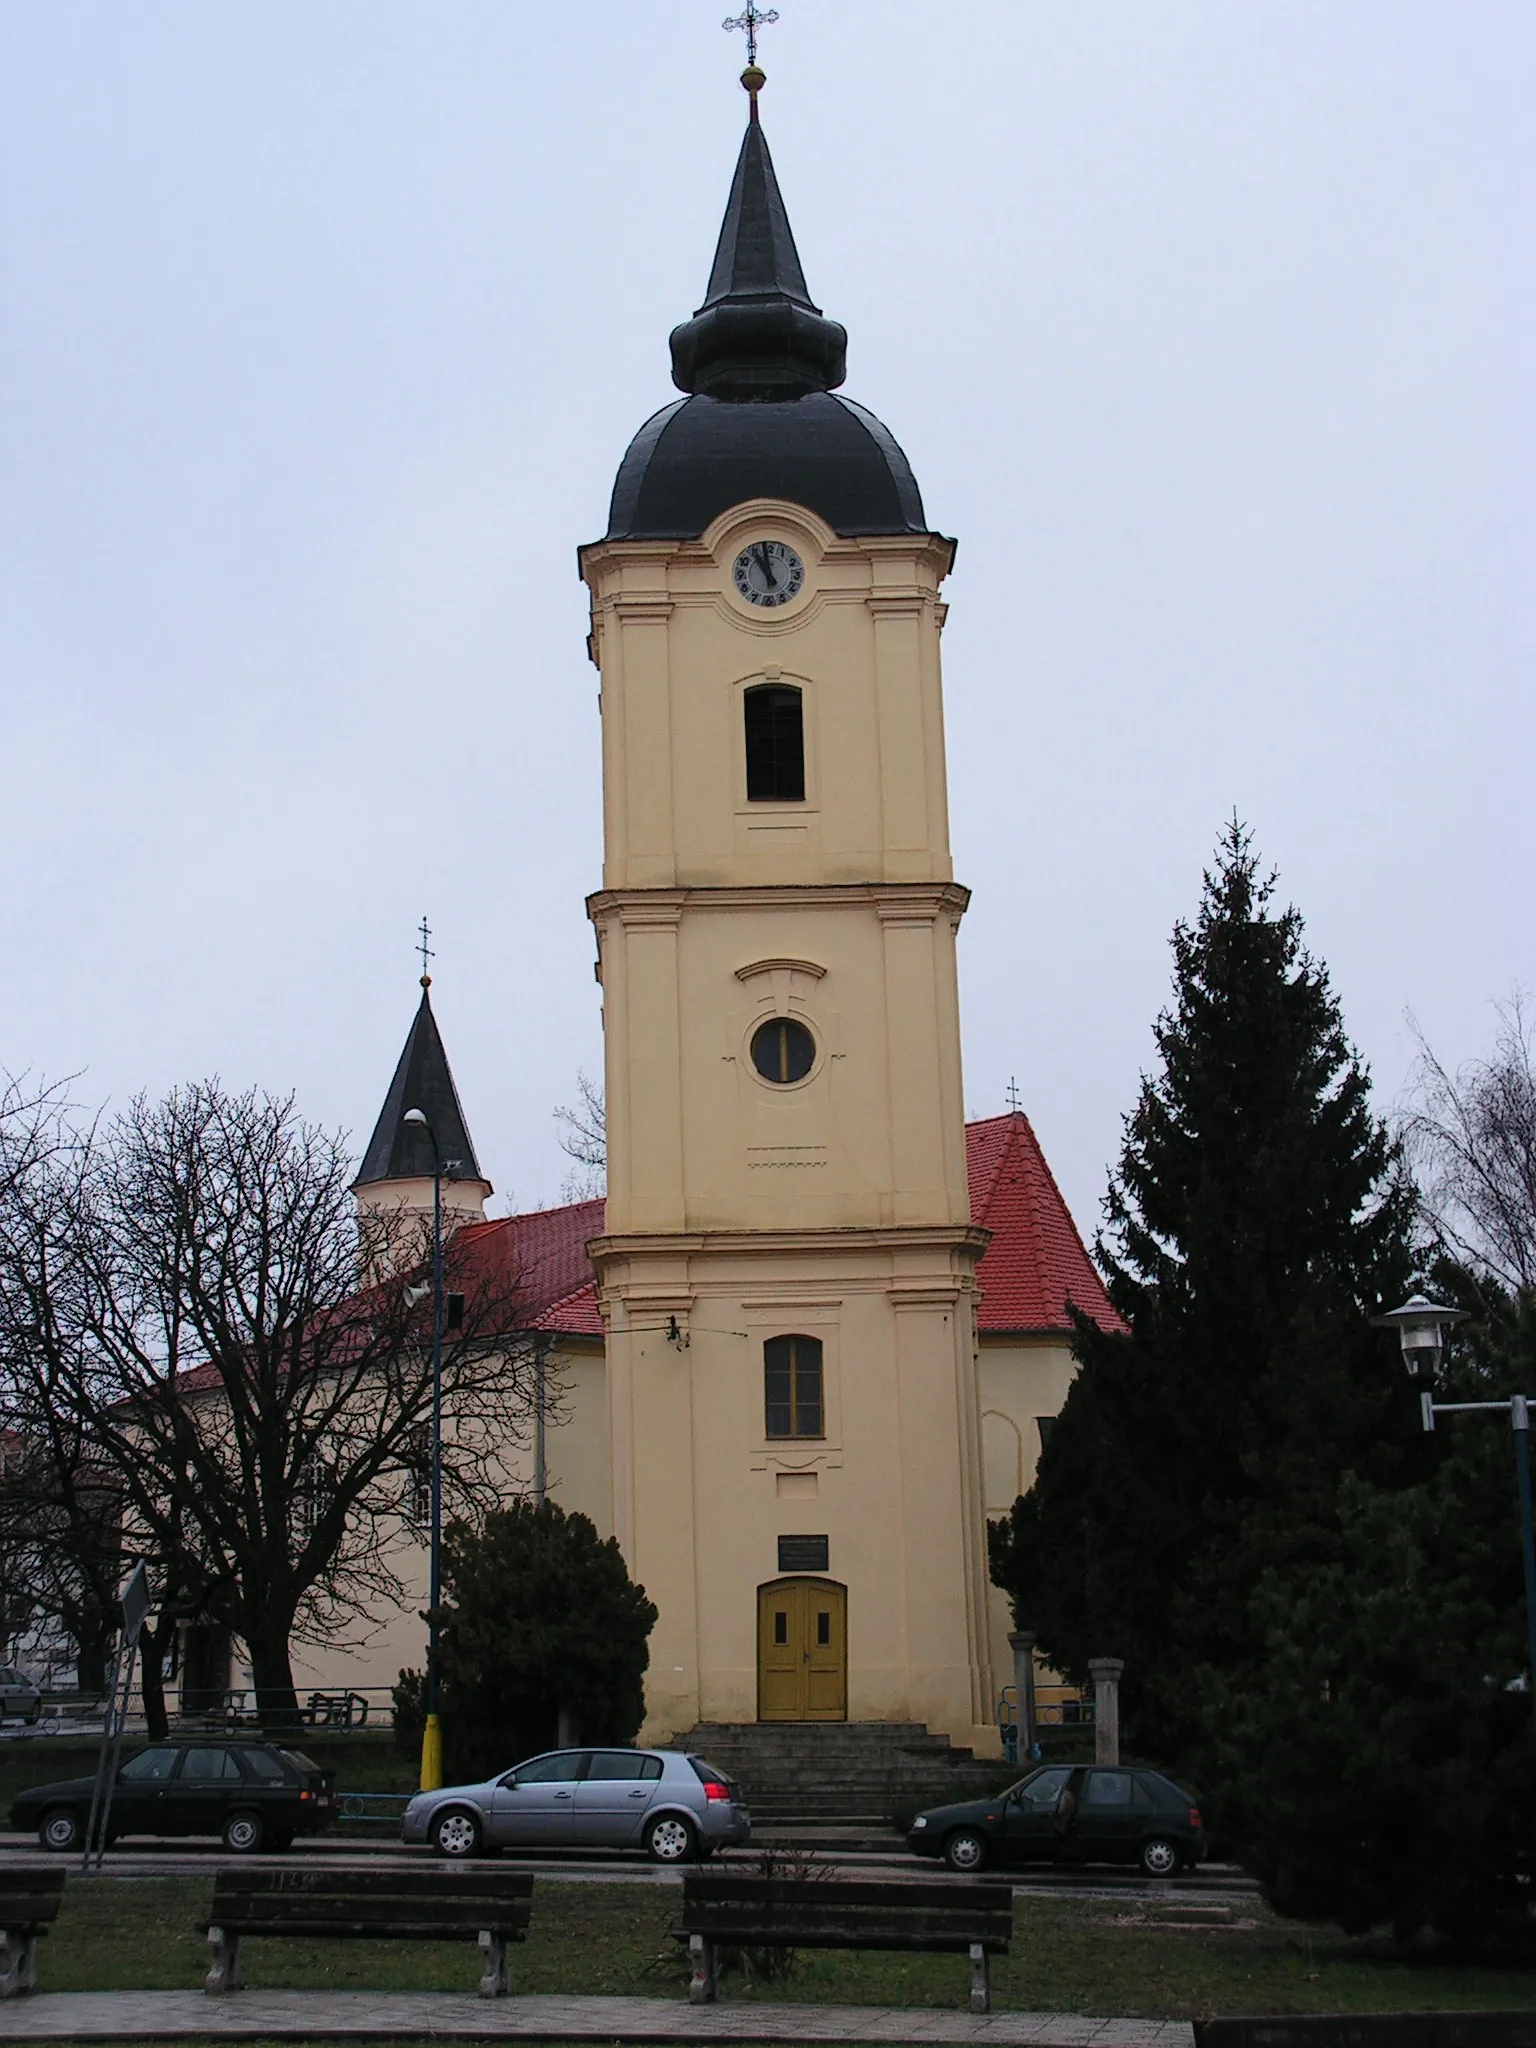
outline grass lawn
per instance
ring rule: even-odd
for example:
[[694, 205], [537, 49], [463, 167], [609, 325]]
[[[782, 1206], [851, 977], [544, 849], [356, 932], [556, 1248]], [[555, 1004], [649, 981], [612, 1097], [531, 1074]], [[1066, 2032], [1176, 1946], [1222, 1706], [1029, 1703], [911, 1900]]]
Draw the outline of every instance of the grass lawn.
[[[1249, 1918], [1216, 1927], [1158, 1924], [1138, 1907], [1121, 1902], [1019, 1899], [1012, 1953], [993, 1964], [994, 2001], [999, 2008], [1160, 2017], [1311, 2011], [1536, 2008], [1536, 1968], [1464, 1966], [1396, 1954], [1386, 1945], [1297, 1930], [1255, 1909]], [[530, 1940], [511, 1954], [514, 1991], [684, 1997], [687, 1967], [667, 1932], [678, 1898], [672, 1886], [564, 1884], [538, 1880]], [[42, 1991], [197, 1987], [206, 1967], [206, 1946], [196, 1927], [212, 1897], [209, 1880], [71, 1880], [56, 1929], [38, 1950]], [[472, 1944], [259, 1941], [246, 1948], [246, 1978], [251, 1987], [473, 1991], [480, 1957]], [[725, 1999], [965, 2007], [969, 1972], [964, 1957], [870, 1953], [805, 1953], [788, 1981], [758, 1985], [733, 1974], [721, 1986]]]

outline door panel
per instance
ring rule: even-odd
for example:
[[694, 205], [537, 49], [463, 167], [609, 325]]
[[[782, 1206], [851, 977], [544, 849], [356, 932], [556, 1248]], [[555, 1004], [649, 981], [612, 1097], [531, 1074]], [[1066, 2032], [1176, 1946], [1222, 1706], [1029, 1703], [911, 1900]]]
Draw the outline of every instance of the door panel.
[[1078, 1818], [1079, 1853], [1084, 1860], [1121, 1862], [1134, 1860], [1151, 1803], [1128, 1770], [1096, 1768], [1088, 1770]]
[[759, 1588], [759, 1719], [764, 1720], [844, 1720], [847, 1714], [846, 1588], [825, 1579], [785, 1579]]
[[113, 1832], [118, 1835], [162, 1832], [162, 1803], [179, 1755], [176, 1749], [157, 1747], [141, 1753], [122, 1767], [113, 1789], [109, 1824]]
[[210, 1745], [190, 1747], [183, 1752], [181, 1766], [164, 1795], [160, 1832], [182, 1835], [219, 1833], [229, 1810], [237, 1803], [261, 1805], [265, 1802], [239, 1799], [245, 1787], [238, 1762], [225, 1748]]
[[640, 1826], [659, 1787], [663, 1766], [658, 1758], [621, 1751], [595, 1751], [585, 1779], [576, 1786], [574, 1836], [577, 1843], [622, 1846], [638, 1839]]
[[1055, 1767], [1038, 1775], [1023, 1792], [1011, 1795], [1004, 1810], [1003, 1835], [1004, 1854], [1007, 1860], [1023, 1863], [1054, 1860], [1058, 1852], [1060, 1831], [1058, 1826], [1057, 1803], [1071, 1776], [1069, 1767]]
[[494, 1843], [512, 1846], [570, 1844], [574, 1838], [575, 1791], [586, 1761], [585, 1752], [559, 1752], [533, 1760], [502, 1780], [493, 1795], [489, 1832]]

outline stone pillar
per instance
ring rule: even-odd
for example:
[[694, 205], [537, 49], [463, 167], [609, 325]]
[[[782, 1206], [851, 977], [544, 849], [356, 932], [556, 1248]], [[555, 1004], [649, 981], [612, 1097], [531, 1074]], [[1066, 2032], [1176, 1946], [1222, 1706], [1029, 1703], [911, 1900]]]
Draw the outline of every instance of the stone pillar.
[[1089, 1659], [1089, 1672], [1094, 1684], [1095, 1700], [1095, 1762], [1101, 1765], [1117, 1765], [1120, 1760], [1119, 1712], [1119, 1683], [1124, 1670], [1124, 1660], [1112, 1657]]
[[1007, 1637], [1013, 1656], [1014, 1680], [1018, 1707], [1019, 1763], [1027, 1766], [1037, 1731], [1034, 1674], [1034, 1648], [1037, 1635], [1032, 1631], [1014, 1631]]

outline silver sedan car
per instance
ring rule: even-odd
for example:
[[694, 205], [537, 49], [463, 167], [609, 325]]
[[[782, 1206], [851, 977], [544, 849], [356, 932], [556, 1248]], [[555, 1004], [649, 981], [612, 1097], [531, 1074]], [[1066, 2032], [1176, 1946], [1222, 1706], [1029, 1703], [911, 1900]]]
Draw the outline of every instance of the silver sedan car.
[[706, 1858], [722, 1845], [744, 1843], [750, 1839], [750, 1817], [737, 1784], [698, 1756], [675, 1751], [575, 1748], [541, 1754], [490, 1780], [415, 1794], [402, 1817], [402, 1840], [408, 1845], [429, 1845], [448, 1858], [463, 1859], [502, 1849], [643, 1848], [654, 1861], [671, 1864]]

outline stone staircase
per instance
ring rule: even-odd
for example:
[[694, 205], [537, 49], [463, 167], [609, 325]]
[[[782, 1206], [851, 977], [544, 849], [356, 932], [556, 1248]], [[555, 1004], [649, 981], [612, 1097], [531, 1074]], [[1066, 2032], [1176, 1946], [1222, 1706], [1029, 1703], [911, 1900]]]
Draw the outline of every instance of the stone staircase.
[[950, 1801], [986, 1796], [1007, 1774], [1004, 1766], [981, 1760], [917, 1723], [700, 1723], [672, 1744], [704, 1758], [743, 1786], [757, 1839], [800, 1840], [823, 1847], [888, 1847], [914, 1811]]

